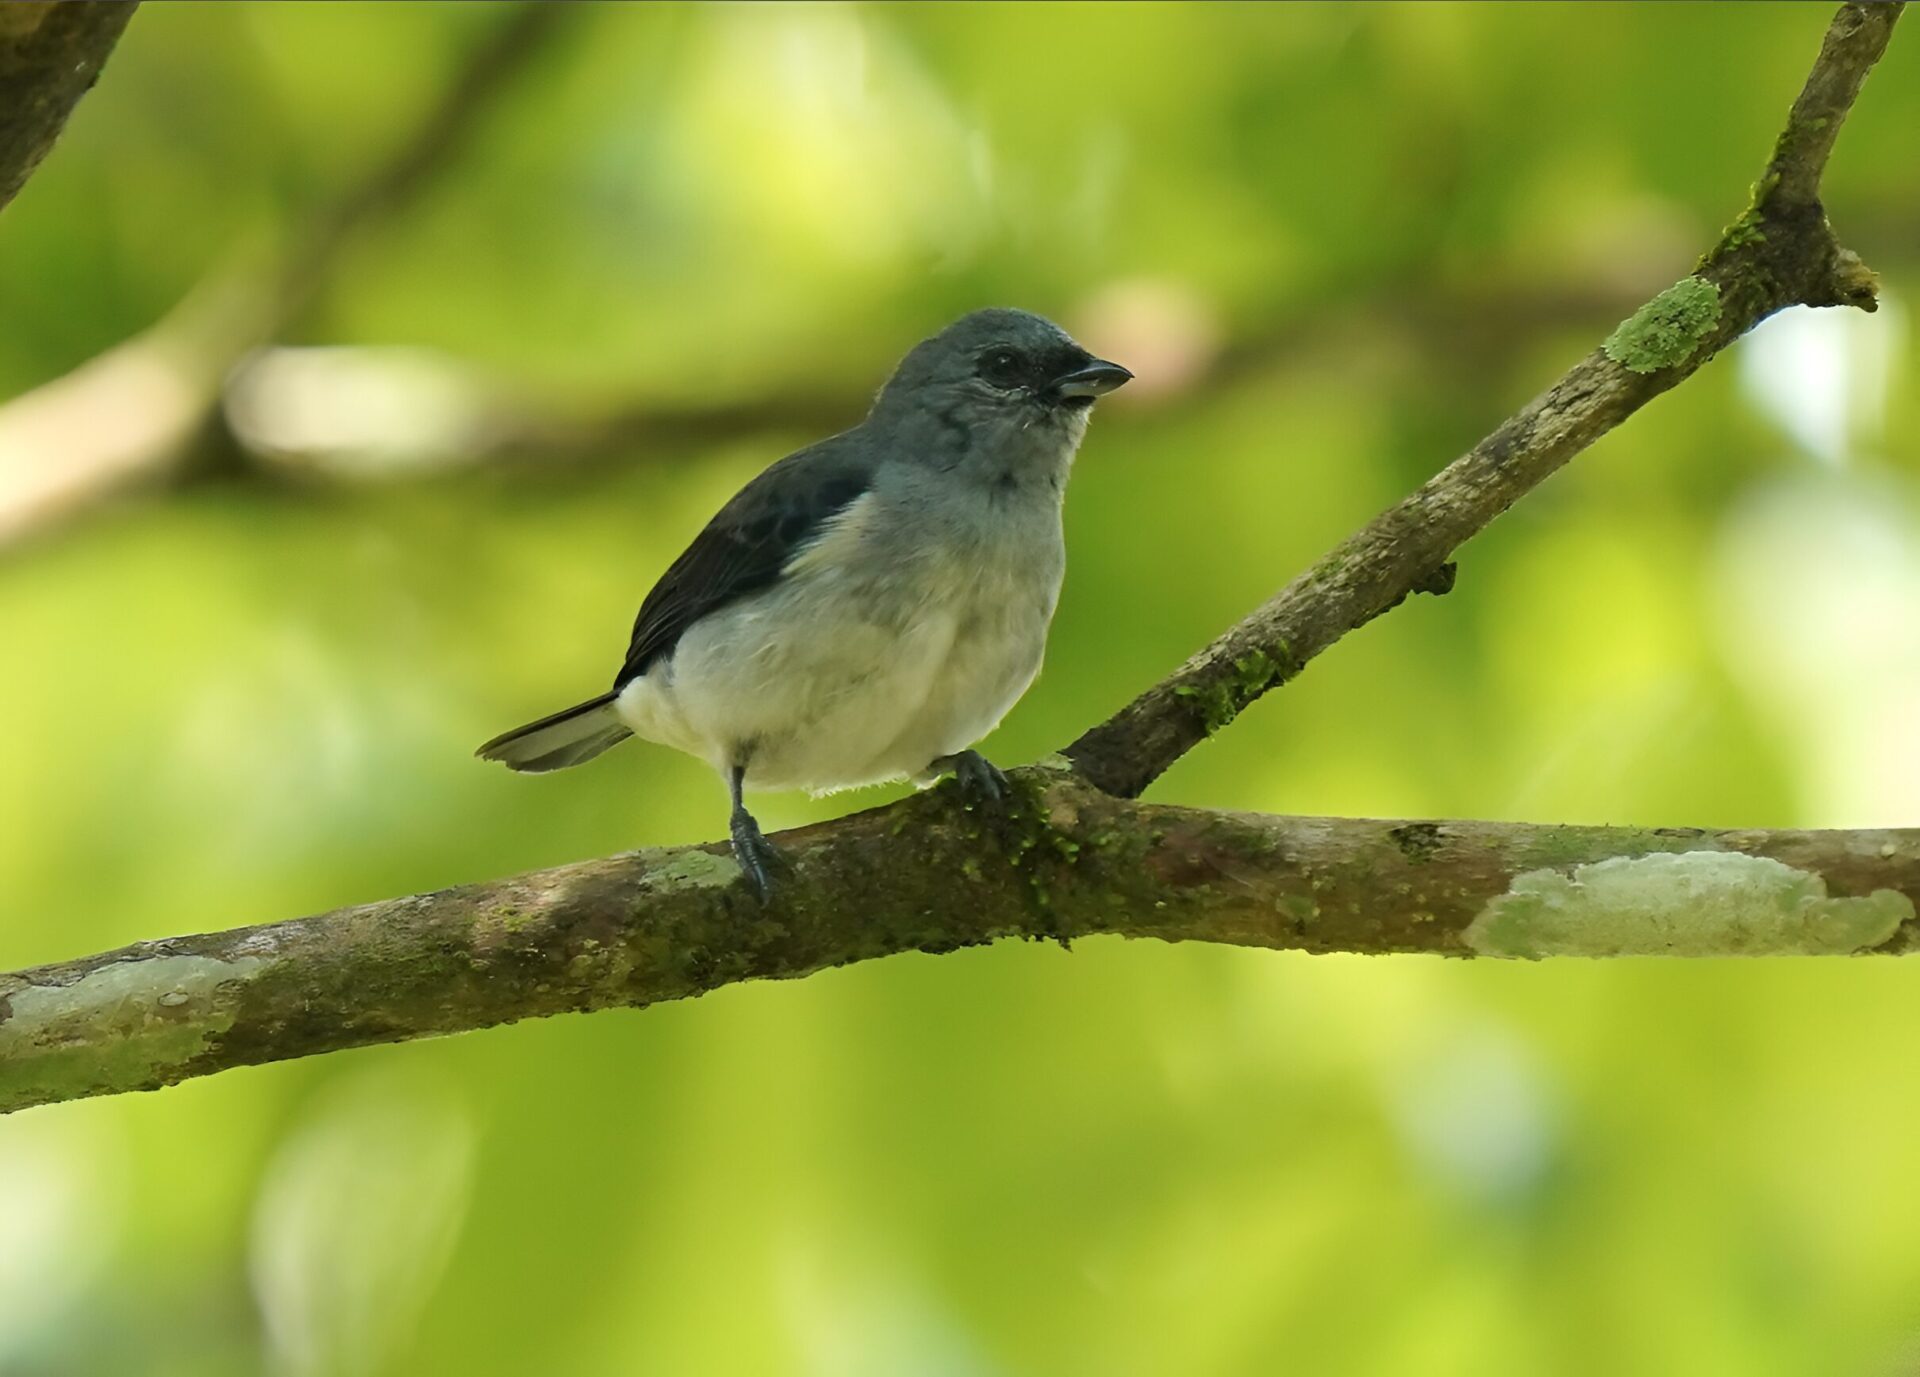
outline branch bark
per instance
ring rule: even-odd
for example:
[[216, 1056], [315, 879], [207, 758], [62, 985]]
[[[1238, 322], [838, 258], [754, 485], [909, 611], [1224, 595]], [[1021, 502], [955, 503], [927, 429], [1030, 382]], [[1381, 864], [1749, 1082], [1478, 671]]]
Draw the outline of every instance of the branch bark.
[[825, 968], [907, 951], [940, 953], [1010, 937], [1062, 940], [1105, 934], [1317, 952], [1412, 952], [1519, 957], [1904, 952], [1920, 944], [1920, 832], [1721, 832], [1275, 817], [1160, 806], [1112, 797], [1058, 767], [1018, 771], [1018, 801], [1002, 815], [967, 811], [949, 787], [783, 837], [793, 868], [775, 907], [760, 907], [722, 846], [646, 851], [280, 923], [163, 941], [0, 977], [0, 1111], [91, 1095], [150, 1089], [225, 1069], [556, 1014], [688, 998], [741, 980], [802, 977]]
[[50, 150], [79, 100], [93, 85], [136, 7], [137, 0], [103, 0], [99, 3], [83, 3], [79, 0], [37, 0], [0, 6], [0, 210], [10, 202]]
[[938, 952], [1012, 936], [1063, 939], [1102, 933], [1302, 950], [1539, 956], [1905, 953], [1920, 945], [1920, 832], [1720, 832], [1260, 817], [1140, 804], [1132, 797], [1180, 755], [1347, 632], [1418, 589], [1445, 590], [1450, 552], [1593, 439], [1687, 376], [1761, 317], [1789, 303], [1872, 305], [1872, 277], [1834, 238], [1815, 194], [1834, 133], [1889, 36], [1899, 5], [1843, 5], [1752, 204], [1689, 276], [1646, 305], [1556, 385], [1169, 678], [1047, 766], [1017, 773], [1017, 797], [1003, 810], [968, 812], [950, 787], [787, 836], [795, 872], [772, 907], [756, 904], [719, 847], [644, 852], [281, 923], [153, 943], [0, 977], [0, 1110], [161, 1085], [234, 1067], [559, 1013], [688, 997], [743, 979], [786, 977], [907, 950]]

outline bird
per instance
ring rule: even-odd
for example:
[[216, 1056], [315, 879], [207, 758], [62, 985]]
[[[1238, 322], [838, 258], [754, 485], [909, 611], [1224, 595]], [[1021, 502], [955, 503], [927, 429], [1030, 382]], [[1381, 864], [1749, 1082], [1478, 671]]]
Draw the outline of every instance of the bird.
[[1064, 575], [1063, 495], [1094, 401], [1133, 378], [1126, 367], [1094, 356], [1049, 319], [1023, 310], [991, 307], [969, 313], [908, 351], [857, 425], [772, 463], [721, 508], [643, 599], [624, 659], [609, 691], [488, 740], [476, 755], [525, 773], [579, 766], [634, 735], [708, 761], [728, 787], [731, 852], [762, 902], [771, 898], [783, 859], [747, 808], [745, 793], [801, 789], [820, 794], [907, 778], [926, 786], [951, 773], [968, 798], [991, 804], [1007, 799], [1007, 777], [971, 747], [992, 731], [1038, 676]]

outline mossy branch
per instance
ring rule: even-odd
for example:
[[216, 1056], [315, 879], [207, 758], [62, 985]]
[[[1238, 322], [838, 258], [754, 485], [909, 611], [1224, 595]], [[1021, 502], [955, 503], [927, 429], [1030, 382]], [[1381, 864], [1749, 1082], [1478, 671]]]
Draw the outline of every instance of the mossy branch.
[[987, 813], [961, 809], [951, 787], [783, 837], [795, 870], [772, 905], [757, 904], [719, 847], [643, 852], [275, 924], [157, 942], [0, 977], [0, 1110], [161, 1085], [224, 1069], [561, 1013], [689, 997], [742, 979], [785, 978], [891, 953], [945, 951], [1013, 936], [1066, 941], [1100, 933], [1300, 950], [1538, 956], [1906, 953], [1920, 946], [1920, 832], [1718, 832], [1263, 817], [1139, 804], [1132, 798], [1179, 756], [1346, 633], [1417, 591], [1446, 592], [1452, 551], [1579, 450], [1785, 304], [1872, 304], [1872, 276], [1834, 240], [1815, 193], [1838, 126], [1889, 36], [1899, 5], [1844, 5], [1751, 205], [1694, 270], [1473, 450], [1295, 580], [1272, 601], [1046, 768], [1021, 772], [1015, 805]]
[[[1692, 273], [1642, 307], [1598, 348], [1459, 459], [1294, 579], [1278, 594], [1107, 721], [1080, 736], [1065, 752], [1083, 776], [1109, 792], [1133, 798], [1196, 744], [1222, 729], [1253, 701], [1294, 677], [1314, 656], [1416, 591], [1426, 591], [1457, 549], [1563, 464], [1662, 392], [1678, 384], [1762, 319], [1789, 305], [1874, 307], [1875, 278], [1855, 256], [1837, 243], [1818, 200], [1818, 185], [1837, 134], [1866, 76], [1886, 48], [1902, 4], [1872, 3], [1841, 6], [1747, 211], [1737, 218]], [[1273, 673], [1248, 674], [1247, 664], [1272, 664]]]
[[81, 97], [93, 85], [136, 7], [137, 0], [50, 0], [23, 0], [0, 6], [0, 210], [10, 202], [48, 153]]
[[789, 978], [897, 952], [944, 952], [1012, 937], [1068, 942], [1102, 934], [1306, 951], [1500, 956], [1906, 952], [1920, 944], [1920, 832], [1722, 832], [1278, 817], [1212, 812], [1117, 799], [1058, 767], [1017, 772], [1019, 803], [1004, 812], [967, 812], [952, 786], [782, 837], [794, 866], [776, 903], [763, 908], [720, 846], [642, 852], [262, 926], [140, 945], [0, 977], [0, 1110], [165, 1085], [235, 1067], [502, 1024], [525, 1018], [686, 998], [745, 979]]

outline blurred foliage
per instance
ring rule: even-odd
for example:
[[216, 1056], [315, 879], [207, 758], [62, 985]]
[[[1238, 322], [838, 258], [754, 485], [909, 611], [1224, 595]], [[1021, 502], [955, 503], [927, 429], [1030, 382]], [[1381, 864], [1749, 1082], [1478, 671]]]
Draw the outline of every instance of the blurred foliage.
[[[0, 1374], [904, 1374], [1894, 1374], [1920, 1371], [1919, 1109], [1905, 1092], [1920, 966], [1827, 961], [1529, 966], [1301, 957], [1097, 941], [884, 960], [794, 984], [226, 1075], [152, 1096], [53, 1107], [0, 1121]], [[1511, 303], [1660, 289], [1737, 213], [1824, 30], [1827, 5], [978, 6], [596, 7], [506, 95], [426, 200], [357, 237], [296, 343], [427, 346], [561, 399], [724, 400], [813, 385], [853, 408], [905, 346], [969, 306], [1005, 302], [1048, 312], [1144, 376], [1096, 422], [1068, 501], [1071, 570], [1046, 674], [988, 749], [1005, 764], [1055, 748], [1144, 686], [1524, 400], [1616, 323], [1591, 307], [1509, 322]], [[809, 435], [772, 432], [704, 451], [346, 487], [232, 478], [148, 494], [1, 558], [0, 967], [425, 889], [627, 847], [719, 836], [724, 797], [702, 765], [641, 745], [564, 776], [518, 779], [469, 758], [483, 736], [598, 688], [648, 583], [737, 484]], [[1368, 627], [1177, 768], [1156, 798], [1272, 811], [1768, 826], [1920, 824], [1920, 355], [1906, 344], [1920, 270], [1920, 33], [1900, 33], [1844, 133], [1826, 191], [1838, 227], [1887, 283], [1879, 316], [1787, 315], [1599, 445], [1463, 552], [1460, 587]], [[401, 137], [499, 15], [485, 6], [185, 5], [146, 6], [57, 152], [0, 223], [0, 396], [56, 376], [147, 325], [230, 257], [280, 238]], [[1175, 384], [1174, 338], [1255, 361]], [[767, 802], [770, 825], [821, 817], [871, 797]]]

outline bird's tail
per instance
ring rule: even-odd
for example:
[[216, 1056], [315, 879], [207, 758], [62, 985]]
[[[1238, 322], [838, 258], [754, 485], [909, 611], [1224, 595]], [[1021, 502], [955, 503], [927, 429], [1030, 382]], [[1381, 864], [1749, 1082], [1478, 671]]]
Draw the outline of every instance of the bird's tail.
[[610, 692], [492, 738], [475, 752], [482, 759], [499, 761], [519, 772], [547, 772], [583, 763], [633, 734], [618, 718], [614, 704], [615, 694]]

